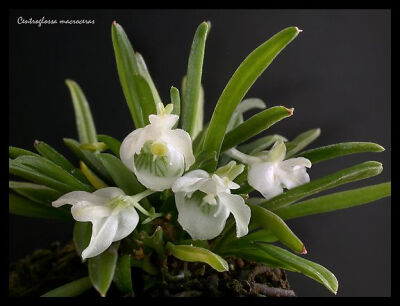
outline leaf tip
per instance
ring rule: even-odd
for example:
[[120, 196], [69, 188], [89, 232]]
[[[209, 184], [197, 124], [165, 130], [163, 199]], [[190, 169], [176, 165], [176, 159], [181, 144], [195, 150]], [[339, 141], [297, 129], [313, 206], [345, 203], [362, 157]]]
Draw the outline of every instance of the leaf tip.
[[287, 112], [288, 110], [289, 116], [292, 116], [294, 111], [294, 108], [286, 108]]
[[112, 25], [115, 26], [119, 25], [118, 24], [115, 20], [113, 22], [112, 20]]
[[300, 33], [304, 30], [297, 28], [299, 27], [295, 27], [295, 28], [297, 32], [298, 33]]
[[306, 253], [307, 255], [307, 251], [304, 244], [303, 243], [301, 254], [305, 255]]

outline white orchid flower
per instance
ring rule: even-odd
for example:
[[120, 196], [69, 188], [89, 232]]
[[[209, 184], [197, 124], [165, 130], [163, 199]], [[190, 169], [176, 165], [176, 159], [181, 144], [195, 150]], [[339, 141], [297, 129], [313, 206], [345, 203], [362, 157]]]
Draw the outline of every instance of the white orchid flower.
[[170, 188], [174, 181], [184, 173], [195, 161], [192, 148], [192, 141], [189, 134], [185, 131], [180, 129], [172, 129], [180, 117], [171, 113], [173, 106], [171, 103], [165, 107], [159, 102], [157, 110], [158, 114], [149, 116], [150, 124], [142, 128], [136, 129], [125, 138], [120, 147], [120, 156], [123, 163], [135, 173], [140, 183], [151, 190], [160, 191]]
[[203, 170], [197, 170], [191, 171], [176, 180], [172, 187], [172, 189], [175, 194], [175, 199], [178, 212], [178, 221], [194, 240], [206, 240], [213, 239], [221, 233], [224, 227], [229, 214], [232, 213], [235, 219], [237, 237], [242, 237], [248, 233], [248, 226], [250, 219], [251, 212], [249, 207], [245, 203], [243, 198], [239, 195], [231, 194], [229, 189], [236, 189], [241, 186], [231, 181], [244, 170], [244, 166], [232, 161], [227, 165], [219, 169], [212, 175]]
[[270, 151], [263, 151], [254, 156], [247, 155], [235, 149], [231, 149], [227, 151], [227, 154], [243, 163], [248, 164], [248, 181], [249, 185], [262, 194], [264, 198], [269, 199], [283, 192], [283, 188], [291, 189], [309, 182], [310, 178], [305, 168], [310, 168], [312, 164], [309, 160], [303, 157], [292, 158], [287, 160], [284, 160], [286, 153], [286, 146], [282, 140], [277, 140]]
[[81, 191], [73, 191], [62, 196], [57, 200], [52, 202], [52, 206], [59, 207], [68, 204], [72, 205], [71, 214], [76, 221], [92, 223], [92, 232], [90, 242], [87, 248], [81, 253], [83, 260], [98, 255], [105, 251], [113, 242], [121, 240], [130, 234], [136, 227], [139, 221], [139, 217], [135, 207], [145, 214], [149, 215], [153, 218], [159, 216], [159, 214], [150, 214], [140, 206], [139, 201], [153, 192], [148, 190], [134, 196], [126, 196], [124, 192], [120, 189], [115, 187], [108, 187], [97, 190], [92, 193]]

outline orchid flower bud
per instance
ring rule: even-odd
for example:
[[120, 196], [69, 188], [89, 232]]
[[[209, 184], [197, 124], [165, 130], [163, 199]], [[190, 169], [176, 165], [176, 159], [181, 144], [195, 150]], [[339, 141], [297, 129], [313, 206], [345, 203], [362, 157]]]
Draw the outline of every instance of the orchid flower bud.
[[171, 114], [172, 108], [172, 104], [167, 105], [164, 109], [163, 104], [159, 102], [157, 110], [158, 114], [149, 116], [150, 124], [143, 128], [136, 129], [125, 138], [120, 147], [120, 156], [123, 163], [135, 173], [140, 183], [151, 190], [160, 191], [170, 188], [174, 181], [179, 177], [193, 164], [195, 159], [193, 154], [192, 145], [192, 141], [188, 133], [180, 129], [172, 129], [179, 118], [177, 115]]

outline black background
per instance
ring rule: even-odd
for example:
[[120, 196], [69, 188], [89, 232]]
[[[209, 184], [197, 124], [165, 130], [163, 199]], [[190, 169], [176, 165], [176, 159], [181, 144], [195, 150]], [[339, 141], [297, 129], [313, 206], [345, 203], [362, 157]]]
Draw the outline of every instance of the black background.
[[[252, 87], [246, 97], [261, 97], [269, 106], [282, 105], [295, 108], [294, 116], [275, 125], [267, 132], [282, 134], [290, 139], [310, 128], [321, 127], [322, 134], [312, 147], [347, 141], [369, 141], [378, 143], [387, 149], [381, 154], [368, 153], [344, 157], [315, 165], [310, 171], [311, 180], [368, 159], [383, 162], [384, 170], [380, 176], [337, 188], [338, 191], [391, 180], [391, 95], [391, 10], [32, 10], [28, 11], [12, 10], [9, 21], [9, 93], [9, 141], [11, 145], [33, 150], [33, 140], [38, 139], [48, 143], [76, 162], [62, 142], [63, 137], [77, 138], [73, 110], [64, 79], [69, 78], [76, 80], [82, 87], [91, 105], [98, 133], [109, 134], [121, 140], [134, 128], [119, 84], [111, 40], [111, 23], [114, 19], [123, 26], [136, 50], [143, 54], [163, 101], [169, 101], [169, 86], [179, 87], [185, 71], [191, 43], [197, 25], [204, 20], [211, 20], [212, 28], [207, 41], [203, 75], [203, 83], [205, 90], [205, 118], [209, 120], [215, 104], [225, 85], [239, 64], [251, 51], [278, 31], [288, 26], [297, 26], [304, 31], [277, 58]], [[306, 245], [308, 252], [305, 258], [318, 262], [332, 271], [339, 280], [338, 296], [391, 296], [391, 217], [390, 197], [365, 206], [288, 221], [291, 227]], [[55, 239], [66, 243], [71, 237], [72, 226], [60, 222], [9, 216], [9, 249], [10, 261], [19, 258], [39, 247], [47, 247]], [[289, 272], [289, 279], [298, 296], [332, 296], [323, 286], [302, 275]], [[19, 15], [25, 18], [68, 19], [95, 19], [95, 25], [17, 25]]]

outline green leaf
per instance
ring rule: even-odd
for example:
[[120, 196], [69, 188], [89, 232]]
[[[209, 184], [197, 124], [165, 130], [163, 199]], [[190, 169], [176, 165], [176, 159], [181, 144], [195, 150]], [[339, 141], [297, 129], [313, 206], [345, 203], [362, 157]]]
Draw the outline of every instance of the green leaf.
[[338, 282], [334, 274], [322, 266], [318, 264], [298, 256], [288, 251], [273, 245], [267, 244], [256, 244], [255, 246], [269, 254], [270, 256], [283, 263], [292, 267], [301, 273], [313, 279], [322, 284], [333, 293], [336, 294], [338, 289]]
[[287, 191], [259, 205], [270, 210], [274, 211], [278, 209], [289, 205], [308, 196], [348, 183], [364, 179], [380, 174], [383, 170], [381, 162], [369, 161], [344, 169], [324, 177], [317, 179], [305, 184]]
[[146, 64], [141, 54], [137, 52], [136, 51], [135, 56], [135, 57], [138, 69], [140, 75], [144, 77], [150, 87], [153, 97], [155, 104], [162, 103], [161, 99], [154, 83], [151, 77]]
[[199, 110], [198, 104], [200, 100], [199, 97], [201, 89], [201, 82], [205, 45], [205, 43], [209, 27], [208, 22], [202, 22], [198, 27], [194, 36], [188, 61], [187, 78], [185, 88], [183, 92], [183, 98], [182, 123], [182, 128], [188, 132], [193, 139], [194, 137], [194, 133], [198, 110]]
[[[179, 90], [176, 88], [172, 86], [170, 89], [170, 99], [173, 106], [172, 114], [176, 114], [176, 115], [180, 116], [180, 97]], [[179, 120], [176, 123], [173, 128], [175, 128], [178, 126]]]
[[92, 143], [97, 142], [96, 131], [90, 108], [85, 96], [80, 87], [75, 81], [67, 79], [65, 82], [69, 89], [71, 96], [73, 104], [75, 115], [79, 139], [81, 143]]
[[230, 120], [227, 128], [227, 132], [231, 131], [232, 129], [236, 127], [244, 121], [243, 118], [243, 113], [244, 113], [254, 108], [259, 109], [265, 109], [266, 105], [265, 104], [261, 99], [257, 98], [250, 98], [244, 100], [238, 105], [233, 114], [231, 119]]
[[27, 199], [11, 193], [9, 195], [9, 213], [22, 216], [36, 218], [55, 219], [59, 220], [66, 221], [66, 220], [71, 221], [71, 216], [69, 212], [65, 210], [46, 206], [39, 204]]
[[[9, 173], [14, 175], [25, 179], [38, 184], [44, 185], [51, 188], [64, 193], [81, 189], [70, 185], [53, 177], [46, 174], [42, 173], [35, 169], [33, 169], [22, 164], [15, 160], [9, 160]], [[86, 185], [85, 189], [89, 189], [92, 190], [92, 186]], [[22, 156], [18, 158], [27, 157], [27, 156]], [[32, 155], [28, 157], [33, 157]]]
[[9, 188], [21, 195], [37, 203], [41, 204], [50, 205], [50, 203], [56, 200], [63, 195], [63, 193], [51, 188], [42, 185], [26, 182], [13, 181], [9, 181]]
[[150, 123], [149, 120], [149, 115], [153, 114], [157, 114], [156, 104], [155, 103], [150, 86], [149, 85], [144, 77], [140, 75], [134, 75], [133, 78], [136, 85], [137, 92], [140, 98], [139, 100], [142, 111], [144, 124], [147, 125]]
[[118, 288], [124, 293], [125, 293], [133, 295], [132, 281], [131, 272], [131, 255], [127, 254], [128, 255], [123, 255], [118, 258], [114, 276], [114, 281]]
[[111, 29], [112, 39], [115, 55], [118, 73], [122, 89], [124, 94], [132, 117], [136, 128], [140, 128], [144, 126], [144, 122], [140, 102], [140, 98], [136, 82], [134, 76], [140, 74], [136, 57], [131, 44], [125, 32], [121, 26], [114, 21]]
[[201, 262], [209, 264], [213, 268], [219, 272], [228, 271], [229, 269], [228, 263], [220, 256], [206, 249], [187, 245], [175, 245], [168, 241], [165, 248], [175, 257], [183, 261], [194, 262]]
[[67, 138], [63, 138], [63, 141], [67, 147], [71, 150], [71, 152], [75, 155], [81, 160], [95, 173], [102, 179], [107, 183], [111, 183], [112, 179], [110, 175], [104, 167], [98, 158], [97, 153], [93, 153], [86, 150], [81, 149], [79, 142], [73, 139]]
[[113, 137], [106, 135], [97, 135], [98, 140], [104, 142], [111, 151], [119, 158], [119, 157], [121, 142]]
[[223, 152], [237, 145], [242, 143], [265, 130], [277, 122], [293, 114], [293, 109], [289, 109], [285, 107], [281, 106], [275, 106], [261, 112], [253, 116], [226, 134], [222, 145], [221, 152]]
[[291, 157], [300, 151], [311, 143], [317, 138], [318, 138], [321, 132], [322, 131], [318, 128], [316, 129], [312, 129], [305, 132], [299, 135], [294, 139], [286, 144], [286, 155], [285, 159], [287, 159]]
[[107, 170], [110, 174], [115, 184], [120, 188], [128, 195], [133, 195], [145, 190], [145, 189], [137, 180], [133, 172], [124, 165], [118, 158], [113, 155], [106, 153], [100, 153], [99, 157], [103, 165]]
[[[279, 238], [274, 235], [270, 230], [267, 230], [259, 228], [259, 229], [253, 231], [245, 236], [238, 238], [235, 236], [230, 239], [229, 242], [222, 244], [218, 247], [218, 252], [225, 253], [223, 252], [232, 249], [244, 248], [248, 247], [254, 242], [267, 242], [271, 243], [279, 241]], [[217, 249], [213, 250], [217, 251]]]
[[65, 158], [65, 157], [49, 145], [42, 141], [39, 141], [35, 140], [34, 145], [35, 149], [44, 157], [53, 162], [59, 166], [70, 172], [71, 171], [76, 168]]
[[311, 215], [328, 212], [360, 205], [372, 202], [391, 195], [391, 182], [383, 183], [342, 192], [334, 193], [329, 195], [323, 196], [300, 202], [290, 206], [281, 208], [276, 210], [275, 213], [283, 219], [291, 219]]
[[36, 140], [34, 144], [34, 145], [36, 149], [40, 154], [42, 156], [53, 162], [66, 170], [83, 183], [86, 184], [90, 184], [90, 183], [79, 169], [76, 169], [69, 160], [67, 160], [64, 156], [49, 145], [44, 142]]
[[73, 239], [75, 247], [80, 257], [83, 251], [83, 250], [87, 248], [90, 242], [92, 230], [92, 226], [91, 222], [75, 222], [73, 232]]
[[99, 292], [102, 297], [105, 297], [114, 277], [114, 275], [118, 258], [118, 253], [119, 241], [118, 243], [114, 243], [105, 251], [99, 255], [88, 259], [89, 276], [92, 284], [95, 289]]
[[239, 103], [256, 80], [282, 50], [298, 35], [299, 31], [298, 27], [290, 27], [281, 31], [257, 48], [242, 62], [229, 81], [222, 93], [218, 101], [209, 125], [203, 147], [207, 151], [216, 151], [218, 159], [228, 124], [233, 113]]
[[41, 297], [75, 297], [80, 295], [84, 292], [88, 290], [92, 287], [91, 281], [90, 281], [89, 277], [84, 277], [77, 280], [73, 281], [61, 286], [54, 289], [42, 295]]
[[94, 189], [88, 185], [83, 183], [68, 172], [64, 169], [52, 162], [42, 157], [30, 156], [20, 156], [13, 161], [13, 163], [32, 170], [38, 174], [41, 174], [59, 182], [63, 185], [69, 186], [67, 188], [62, 190], [49, 185], [48, 186], [61, 191], [66, 191], [81, 190], [90, 192]]
[[194, 139], [192, 143], [193, 151], [195, 155], [199, 154], [202, 150], [203, 145], [206, 134], [207, 128], [208, 128], [208, 124], [209, 123], [205, 124], [203, 128]]
[[368, 142], [345, 142], [347, 143], [342, 143], [330, 145], [326, 146], [305, 151], [301, 153], [297, 154], [297, 156], [301, 156], [306, 158], [310, 160], [313, 164], [335, 158], [343, 156], [357, 153], [372, 152], [381, 152], [385, 150], [383, 147], [377, 144]]
[[307, 252], [305, 247], [303, 243], [291, 230], [287, 225], [279, 216], [268, 210], [264, 208], [255, 205], [249, 204], [249, 206], [251, 209], [252, 220], [259, 226], [267, 230], [269, 230], [285, 245], [295, 251], [302, 254], [306, 254]]
[[17, 157], [25, 155], [32, 156], [39, 156], [39, 155], [35, 153], [21, 148], [10, 146], [9, 147], [9, 157], [13, 159], [17, 158]]
[[220, 253], [226, 255], [234, 256], [250, 261], [258, 262], [263, 264], [269, 267], [276, 268], [282, 268], [286, 270], [294, 272], [298, 272], [296, 269], [284, 262], [278, 260], [270, 255], [264, 251], [259, 249], [255, 243], [250, 243], [247, 245], [240, 245], [237, 247], [225, 248], [227, 249]]
[[286, 138], [280, 135], [267, 135], [256, 140], [243, 145], [238, 146], [237, 149], [242, 152], [246, 154], [251, 155], [255, 153], [257, 153], [266, 149], [275, 143], [276, 141], [281, 140], [286, 143], [287, 139]]
[[190, 167], [189, 171], [199, 169], [204, 169], [208, 167], [206, 166], [216, 161], [216, 152], [214, 151], [210, 152], [202, 151], [196, 156], [195, 163]]

